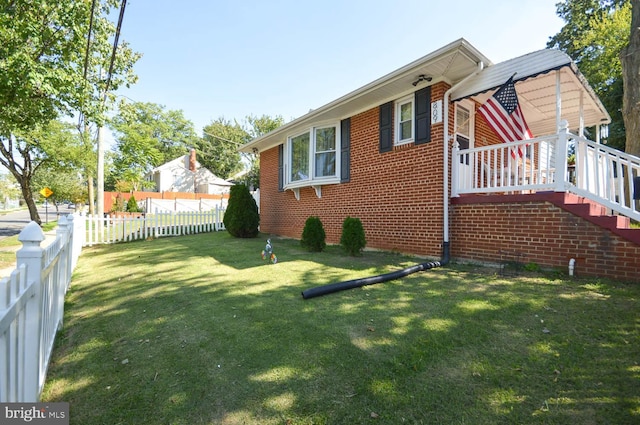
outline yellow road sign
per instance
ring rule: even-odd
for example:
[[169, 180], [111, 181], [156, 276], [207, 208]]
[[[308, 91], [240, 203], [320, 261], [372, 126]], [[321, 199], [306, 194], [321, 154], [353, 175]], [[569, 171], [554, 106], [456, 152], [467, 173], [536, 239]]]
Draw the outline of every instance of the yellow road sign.
[[44, 187], [39, 193], [46, 198], [47, 198], [53, 194], [53, 191], [47, 187]]

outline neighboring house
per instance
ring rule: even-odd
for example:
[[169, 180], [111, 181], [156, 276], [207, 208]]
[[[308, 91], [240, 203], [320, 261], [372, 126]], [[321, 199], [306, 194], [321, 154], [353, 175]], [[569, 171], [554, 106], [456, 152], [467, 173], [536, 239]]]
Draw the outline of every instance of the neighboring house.
[[[639, 279], [637, 260], [640, 256], [640, 229], [628, 229], [630, 220], [640, 220], [637, 199], [640, 195], [640, 159], [602, 145], [598, 132], [611, 121], [608, 113], [572, 60], [559, 50], [542, 50], [495, 65], [464, 39], [460, 39], [240, 147], [243, 152], [260, 152], [261, 231], [299, 239], [308, 216], [320, 216], [330, 243], [339, 243], [343, 221], [348, 215], [362, 219], [368, 247], [416, 254], [422, 256], [490, 262], [513, 260], [566, 270], [573, 258], [576, 274], [604, 275], [629, 280]], [[517, 98], [502, 100], [510, 109], [519, 104], [533, 138], [504, 144], [494, 127], [477, 111], [490, 100], [501, 96], [495, 92], [513, 76]], [[575, 170], [569, 171], [566, 159], [571, 148], [576, 150]], [[596, 126], [596, 142], [584, 138], [584, 128]]]
[[146, 177], [147, 180], [155, 182], [155, 192], [179, 192], [209, 194], [223, 194], [229, 192], [229, 187], [234, 184], [221, 179], [207, 169], [202, 167], [196, 159], [196, 153], [194, 149], [191, 149], [190, 153], [182, 157], [177, 158], [162, 165], [152, 170]]

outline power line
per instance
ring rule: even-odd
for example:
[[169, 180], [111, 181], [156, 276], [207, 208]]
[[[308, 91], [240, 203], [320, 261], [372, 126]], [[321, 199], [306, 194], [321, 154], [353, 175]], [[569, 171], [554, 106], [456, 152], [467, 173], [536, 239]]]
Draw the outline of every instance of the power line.
[[107, 80], [103, 94], [105, 100], [108, 92], [111, 80], [116, 54], [120, 33], [124, 14], [126, 6], [126, 0], [122, 0], [121, 5], [119, 17], [116, 29], [116, 33], [114, 38], [112, 54], [110, 60], [110, 64], [107, 76]]

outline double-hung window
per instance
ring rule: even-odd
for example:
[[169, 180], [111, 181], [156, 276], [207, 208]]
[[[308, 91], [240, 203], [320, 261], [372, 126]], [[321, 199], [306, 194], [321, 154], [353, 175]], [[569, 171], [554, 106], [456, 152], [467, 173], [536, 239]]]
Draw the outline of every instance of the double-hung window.
[[397, 101], [395, 114], [396, 128], [396, 145], [399, 145], [412, 142], [414, 141], [414, 96], [412, 95]]
[[297, 187], [339, 182], [339, 159], [340, 145], [338, 124], [314, 127], [304, 132], [288, 138], [287, 143], [286, 163], [288, 164], [286, 176], [285, 187]]

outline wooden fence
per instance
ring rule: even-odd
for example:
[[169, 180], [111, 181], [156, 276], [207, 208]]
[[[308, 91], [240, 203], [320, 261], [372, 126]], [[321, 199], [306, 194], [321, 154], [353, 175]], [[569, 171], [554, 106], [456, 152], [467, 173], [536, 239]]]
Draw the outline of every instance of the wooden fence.
[[64, 297], [70, 285], [72, 272], [82, 249], [75, 237], [81, 232], [71, 216], [60, 218], [55, 240], [45, 248], [41, 246], [46, 237], [39, 225], [34, 222], [29, 223], [18, 236], [24, 246], [16, 253], [17, 267], [8, 278], [0, 279], [0, 402], [37, 402], [43, 387], [56, 333], [62, 326], [64, 310]]
[[86, 229], [85, 236], [82, 242], [82, 246], [91, 246], [97, 244], [106, 244], [152, 238], [156, 238], [168, 236], [177, 236], [216, 231], [225, 230], [223, 220], [225, 209], [216, 207], [210, 211], [174, 212], [158, 212], [151, 214], [132, 216], [102, 217], [95, 215], [82, 215], [77, 218], [83, 222]]

